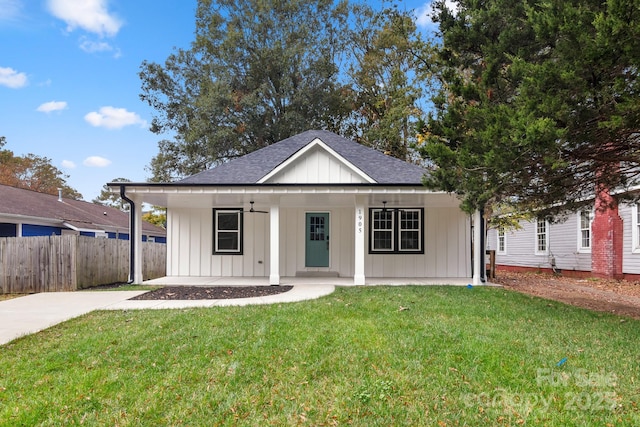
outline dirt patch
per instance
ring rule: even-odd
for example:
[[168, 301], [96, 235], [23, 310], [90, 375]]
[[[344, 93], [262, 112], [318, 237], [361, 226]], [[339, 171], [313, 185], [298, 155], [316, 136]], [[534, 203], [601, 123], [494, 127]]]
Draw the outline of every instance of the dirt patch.
[[597, 311], [607, 312], [630, 317], [640, 319], [640, 283], [636, 282], [589, 278], [583, 279], [532, 273], [519, 273], [498, 271], [496, 278], [490, 281], [501, 285], [508, 289], [523, 293], [557, 301]]
[[212, 287], [190, 286], [167, 286], [140, 295], [130, 299], [135, 300], [198, 300], [221, 299], [229, 299], [259, 297], [274, 295], [286, 292], [292, 289], [292, 286], [220, 286]]

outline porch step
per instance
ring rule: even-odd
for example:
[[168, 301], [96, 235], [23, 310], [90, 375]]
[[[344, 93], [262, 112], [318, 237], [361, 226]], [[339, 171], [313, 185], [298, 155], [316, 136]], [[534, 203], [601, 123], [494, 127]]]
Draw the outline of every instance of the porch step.
[[328, 271], [299, 271], [297, 272], [296, 273], [296, 277], [339, 277], [339, 276], [338, 272]]

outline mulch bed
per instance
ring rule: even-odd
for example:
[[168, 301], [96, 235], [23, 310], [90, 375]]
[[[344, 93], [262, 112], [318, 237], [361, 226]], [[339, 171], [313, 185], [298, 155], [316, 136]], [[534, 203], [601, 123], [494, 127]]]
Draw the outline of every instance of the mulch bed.
[[218, 286], [212, 287], [190, 286], [168, 286], [144, 293], [130, 300], [199, 300], [222, 299], [234, 299], [241, 298], [260, 297], [279, 294], [291, 290], [294, 286]]

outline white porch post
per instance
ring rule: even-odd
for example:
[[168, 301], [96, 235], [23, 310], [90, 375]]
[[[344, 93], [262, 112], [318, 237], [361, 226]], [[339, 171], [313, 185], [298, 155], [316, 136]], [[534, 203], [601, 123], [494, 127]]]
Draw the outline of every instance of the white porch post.
[[279, 267], [280, 263], [279, 258], [280, 251], [279, 238], [279, 204], [272, 204], [270, 207], [270, 272], [269, 281], [270, 285], [280, 285], [280, 280]]
[[483, 267], [481, 264], [481, 258], [482, 260], [481, 252], [483, 249], [481, 245], [482, 238], [481, 237], [482, 227], [480, 226], [482, 219], [481, 214], [479, 210], [474, 213], [472, 222], [473, 224], [473, 240], [474, 244], [473, 251], [473, 275], [472, 282], [474, 286], [480, 285], [481, 269]]
[[355, 210], [355, 234], [354, 232], [355, 240], [355, 254], [354, 259], [355, 263], [354, 268], [354, 285], [364, 285], [365, 283], [364, 261], [365, 251], [365, 233], [366, 229], [365, 224], [365, 213], [364, 198], [360, 197], [356, 197]]
[[142, 244], [142, 201], [138, 198], [134, 198], [134, 218], [135, 228], [134, 235], [129, 237], [131, 239], [135, 239], [134, 252], [134, 272], [133, 283], [138, 284], [143, 284], [143, 267]]

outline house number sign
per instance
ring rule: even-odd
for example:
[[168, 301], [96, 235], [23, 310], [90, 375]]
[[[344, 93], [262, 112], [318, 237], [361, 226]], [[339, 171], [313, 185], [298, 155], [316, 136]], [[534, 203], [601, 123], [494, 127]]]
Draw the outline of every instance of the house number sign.
[[357, 209], [356, 218], [356, 223], [358, 235], [363, 233], [363, 210], [360, 208]]

